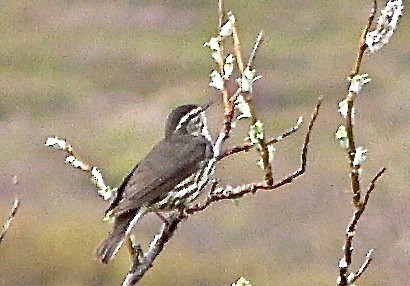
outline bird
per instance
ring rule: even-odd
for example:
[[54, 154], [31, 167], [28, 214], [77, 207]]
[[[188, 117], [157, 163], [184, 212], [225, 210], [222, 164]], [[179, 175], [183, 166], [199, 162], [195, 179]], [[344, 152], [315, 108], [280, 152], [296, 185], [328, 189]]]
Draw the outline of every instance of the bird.
[[189, 203], [196, 199], [208, 181], [213, 169], [210, 163], [214, 155], [212, 139], [208, 129], [205, 111], [211, 104], [207, 103], [203, 105], [187, 104], [179, 106], [170, 113], [166, 121], [164, 138], [160, 141], [156, 145], [132, 170], [117, 189], [116, 196], [106, 211], [107, 216], [114, 218], [114, 224], [112, 230], [101, 244], [97, 247], [96, 256], [102, 263], [107, 264], [112, 260], [122, 245], [127, 236], [139, 220], [149, 212], [181, 210]]

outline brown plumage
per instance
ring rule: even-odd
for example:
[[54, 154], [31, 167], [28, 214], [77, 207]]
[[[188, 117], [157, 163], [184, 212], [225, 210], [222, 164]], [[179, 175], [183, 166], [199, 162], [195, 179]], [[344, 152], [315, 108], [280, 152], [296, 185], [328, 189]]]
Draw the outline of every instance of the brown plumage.
[[194, 175], [199, 174], [213, 155], [212, 144], [209, 140], [206, 123], [203, 119], [203, 111], [207, 106], [203, 107], [194, 105], [183, 105], [174, 110], [168, 118], [165, 130], [165, 136], [130, 173], [118, 189], [116, 197], [107, 211], [115, 220], [113, 230], [97, 249], [97, 257], [104, 263], [108, 263], [114, 256], [122, 244], [126, 236], [139, 219], [147, 212], [153, 210], [167, 210], [180, 207], [191, 197], [195, 190], [179, 186], [185, 179], [189, 178], [195, 181], [199, 177]]

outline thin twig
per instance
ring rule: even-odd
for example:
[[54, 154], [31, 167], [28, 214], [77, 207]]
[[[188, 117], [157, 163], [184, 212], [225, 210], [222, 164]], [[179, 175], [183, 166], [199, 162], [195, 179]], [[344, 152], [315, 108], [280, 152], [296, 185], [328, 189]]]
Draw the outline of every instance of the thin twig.
[[[220, 32], [223, 25], [224, 17], [225, 14], [224, 9], [224, 4], [223, 0], [218, 0], [218, 31]], [[221, 37], [220, 52], [220, 58], [221, 60], [217, 62], [219, 69], [220, 74], [224, 74], [224, 63], [225, 59], [224, 52], [225, 39]], [[227, 90], [225, 86], [221, 92], [222, 94], [222, 99], [224, 107], [224, 112], [225, 114], [229, 112], [230, 107], [229, 98], [230, 100], [229, 95]]]
[[[354, 160], [356, 152], [355, 142], [354, 137], [354, 127], [353, 112], [354, 100], [357, 95], [355, 92], [349, 91], [347, 96], [348, 102], [346, 121], [346, 129], [348, 141], [348, 154], [350, 163], [351, 173], [350, 175], [351, 179], [351, 185], [353, 193], [353, 202], [356, 207], [359, 207], [361, 200], [360, 179], [359, 171], [361, 166], [358, 164], [354, 164]], [[365, 43], [366, 36], [370, 29], [375, 17], [377, 10], [377, 4], [376, 0], [373, 0], [373, 6], [367, 23], [361, 35], [359, 42], [359, 49], [357, 57], [355, 61], [354, 68], [350, 76], [352, 78], [359, 74], [363, 58], [364, 53], [367, 47]]]
[[366, 258], [362, 265], [357, 272], [356, 272], [351, 280], [351, 283], [354, 283], [365, 271], [370, 264], [373, 258], [373, 255], [374, 249], [370, 249], [366, 255]]
[[98, 194], [103, 197], [104, 201], [110, 199], [112, 195], [117, 189], [106, 185], [102, 175], [98, 168], [82, 161], [78, 159], [78, 156], [74, 153], [73, 148], [65, 139], [60, 139], [57, 137], [49, 137], [45, 143], [45, 146], [52, 147], [64, 151], [67, 155], [64, 163], [68, 163], [75, 168], [79, 169], [89, 174], [91, 180], [95, 185], [98, 189]]
[[10, 214], [8, 218], [5, 222], [2, 229], [0, 236], [0, 246], [3, 241], [12, 222], [15, 216], [16, 215], [20, 205], [20, 200], [16, 198], [13, 204], [13, 206]]
[[[234, 146], [225, 150], [222, 154], [219, 155], [217, 159], [218, 161], [223, 159], [234, 154], [235, 154], [243, 152], [247, 152], [255, 146], [251, 142], [247, 142], [242, 145], [238, 146]], [[282, 141], [286, 138], [290, 136], [299, 130], [299, 128], [302, 122], [297, 121], [299, 122], [291, 128], [280, 135], [273, 138], [266, 142], [267, 145], [273, 145], [278, 143]]]
[[223, 23], [224, 13], [225, 15], [224, 10], [224, 4], [223, 0], [218, 0], [218, 26], [219, 30], [221, 30]]
[[311, 119], [307, 130], [302, 148], [301, 159], [301, 164], [299, 169], [292, 173], [288, 176], [276, 182], [271, 185], [266, 184], [266, 182], [263, 182], [247, 184], [235, 187], [227, 186], [229, 187], [215, 189], [207, 198], [204, 203], [199, 203], [187, 209], [185, 213], [191, 214], [205, 210], [209, 206], [213, 203], [221, 200], [239, 198], [246, 194], [252, 194], [259, 190], [273, 190], [290, 183], [296, 178], [300, 176], [305, 173], [307, 161], [308, 145], [310, 141], [310, 136], [313, 129], [314, 124], [316, 120], [322, 103], [322, 98], [320, 97], [318, 101]]
[[377, 10], [377, 1], [373, 0], [373, 6], [371, 10], [370, 17], [369, 15], [368, 21], [364, 29], [363, 30], [359, 43], [359, 49], [355, 63], [355, 67], [351, 73], [350, 77], [353, 77], [359, 74], [360, 69], [364, 53], [366, 50], [367, 46], [365, 43], [366, 36], [368, 33], [374, 20]]
[[[262, 130], [263, 134], [263, 138], [258, 138], [259, 144], [261, 148], [260, 153], [262, 159], [263, 167], [265, 171], [265, 180], [268, 186], [272, 186], [274, 182], [273, 177], [273, 168], [270, 162], [268, 147], [265, 137], [265, 132], [266, 131]], [[257, 52], [262, 42], [263, 36], [263, 30], [258, 35], [254, 46], [245, 69], [250, 70], [254, 60]], [[257, 114], [253, 104], [251, 104], [252, 99], [251, 92], [248, 92], [246, 99], [251, 110], [252, 118], [252, 124], [255, 124], [258, 120]], [[243, 77], [243, 70], [242, 75]]]
[[234, 52], [238, 67], [241, 76], [243, 76], [244, 70], [244, 65], [243, 61], [241, 45], [238, 32], [237, 33], [236, 21], [231, 11], [229, 11], [228, 14], [228, 18], [231, 23], [232, 27], [232, 34], [234, 46]]
[[[354, 133], [354, 101], [357, 96], [356, 92], [351, 90], [349, 86], [348, 96], [346, 97], [347, 101], [346, 130], [348, 143], [347, 151], [349, 159], [351, 184], [353, 195], [352, 199], [355, 209], [352, 219], [346, 230], [345, 241], [343, 248], [344, 254], [339, 263], [339, 276], [337, 285], [342, 286], [351, 285], [355, 280], [361, 276], [371, 262], [371, 255], [372, 251], [368, 253], [367, 258], [365, 262], [356, 274], [349, 274], [349, 270], [352, 260], [353, 246], [353, 242], [358, 222], [365, 210], [371, 193], [375, 187], [376, 182], [386, 170], [384, 167], [373, 179], [362, 201], [361, 195], [360, 174], [361, 166], [359, 162], [355, 162], [356, 152]], [[373, 0], [373, 6], [367, 23], [361, 35], [359, 42], [359, 50], [355, 61], [354, 68], [350, 76], [351, 79], [360, 73], [360, 69], [367, 46], [365, 42], [368, 33], [374, 20], [377, 10], [377, 4], [376, 0]]]
[[[355, 210], [353, 217], [346, 230], [345, 243], [343, 247], [344, 255], [339, 264], [339, 279], [337, 285], [342, 286], [350, 285], [348, 280], [349, 274], [349, 268], [351, 264], [352, 260], [353, 248], [353, 240], [356, 233], [357, 225], [366, 208], [371, 193], [374, 189], [377, 181], [379, 180], [386, 170], [386, 168], [382, 168], [376, 175], [372, 180], [369, 186], [364, 199], [357, 210]], [[369, 253], [365, 262], [362, 266], [357, 273], [362, 274], [368, 266], [371, 261]]]
[[356, 207], [359, 207], [361, 202], [360, 178], [360, 164], [355, 164], [354, 159], [356, 154], [356, 150], [354, 136], [354, 132], [353, 109], [353, 100], [348, 100], [348, 110], [346, 118], [346, 129], [348, 141], [349, 142], [348, 149], [348, 154], [350, 165], [350, 172], [351, 184], [353, 195], [353, 202]]
[[246, 68], [249, 69], [250, 69], [252, 65], [254, 60], [256, 57], [257, 52], [263, 40], [263, 30], [260, 30], [262, 31], [258, 34], [257, 39], [255, 43], [252, 51], [249, 57], [248, 62]]
[[[269, 157], [269, 153], [266, 142], [265, 137], [265, 133], [263, 129], [262, 131], [263, 135], [262, 138], [257, 137], [260, 148], [260, 154], [265, 172], [265, 180], [268, 186], [272, 186], [274, 181], [273, 178], [273, 169]], [[237, 62], [238, 68], [240, 72], [242, 79], [246, 78], [245, 77], [245, 68], [243, 63], [241, 47], [240, 41], [235, 22], [235, 19], [232, 13], [229, 13], [229, 18], [231, 22], [232, 26], [232, 33], [234, 44], [234, 51]], [[246, 101], [249, 107], [251, 115], [252, 126], [258, 122], [258, 118], [257, 113], [252, 103], [252, 97], [251, 92], [246, 92]], [[250, 57], [249, 58], [246, 68], [250, 68], [254, 60], [256, 54], [262, 42], [263, 33], [261, 31], [258, 35], [257, 39]]]
[[380, 178], [387, 170], [387, 168], [383, 167], [371, 181], [364, 198], [362, 203], [361, 204], [363, 208], [365, 208], [368, 202], [371, 192], [374, 190], [376, 182], [380, 179]]

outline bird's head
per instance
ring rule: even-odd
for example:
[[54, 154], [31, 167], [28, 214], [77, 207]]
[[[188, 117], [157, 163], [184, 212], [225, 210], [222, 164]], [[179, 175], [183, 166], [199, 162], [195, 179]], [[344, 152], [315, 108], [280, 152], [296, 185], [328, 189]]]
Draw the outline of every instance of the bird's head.
[[165, 129], [165, 137], [171, 136], [173, 134], [189, 134], [195, 136], [202, 136], [209, 140], [210, 140], [210, 137], [207, 125], [207, 120], [204, 111], [211, 105], [209, 103], [202, 105], [197, 105], [189, 104], [180, 106], [176, 108], [172, 111], [168, 117]]

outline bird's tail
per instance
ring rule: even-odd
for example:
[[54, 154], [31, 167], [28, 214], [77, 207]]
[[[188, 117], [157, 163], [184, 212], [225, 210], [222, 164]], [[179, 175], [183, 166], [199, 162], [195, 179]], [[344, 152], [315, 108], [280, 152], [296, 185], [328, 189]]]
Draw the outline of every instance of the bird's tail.
[[142, 216], [146, 212], [145, 208], [141, 208], [135, 212], [123, 214], [115, 218], [114, 226], [113, 229], [105, 240], [97, 247], [96, 252], [96, 256], [102, 263], [106, 264], [110, 262], [116, 254], [123, 243], [126, 237], [132, 229], [137, 222]]

